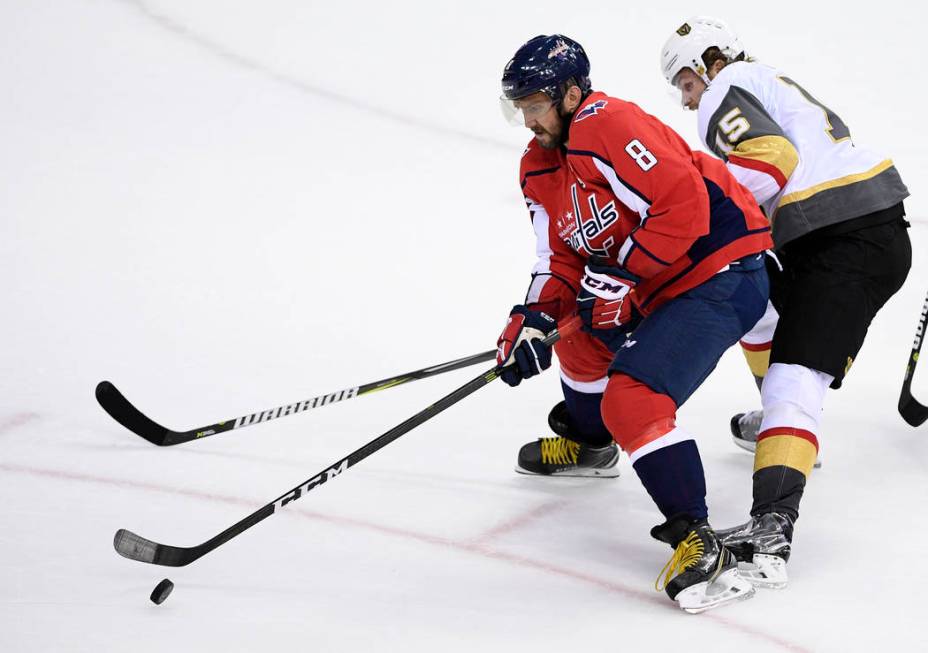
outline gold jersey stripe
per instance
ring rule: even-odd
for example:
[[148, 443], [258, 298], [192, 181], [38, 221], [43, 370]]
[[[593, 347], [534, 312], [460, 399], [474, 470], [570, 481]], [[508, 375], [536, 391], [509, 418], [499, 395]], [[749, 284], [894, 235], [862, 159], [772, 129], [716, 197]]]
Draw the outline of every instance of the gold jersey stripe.
[[860, 173], [850, 175], [822, 183], [801, 191], [794, 192], [784, 196], [779, 203], [779, 208], [791, 203], [804, 200], [822, 191], [852, 184], [872, 178], [892, 167], [893, 163], [891, 159], [886, 159], [867, 171]]
[[814, 465], [817, 455], [816, 446], [804, 438], [788, 435], [775, 435], [759, 440], [756, 447], [754, 471], [773, 466], [785, 466], [795, 469], [808, 478]]
[[783, 175], [784, 181], [789, 179], [799, 162], [799, 156], [797, 150], [786, 137], [775, 135], [770, 135], [750, 139], [738, 144], [736, 149], [730, 154], [739, 157], [759, 161], [774, 167]]

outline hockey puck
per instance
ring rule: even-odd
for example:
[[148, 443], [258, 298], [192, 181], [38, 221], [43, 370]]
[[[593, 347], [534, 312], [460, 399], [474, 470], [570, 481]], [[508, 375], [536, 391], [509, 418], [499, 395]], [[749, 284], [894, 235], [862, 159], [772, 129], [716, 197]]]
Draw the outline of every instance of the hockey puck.
[[168, 579], [163, 579], [154, 589], [151, 594], [149, 599], [156, 604], [160, 604], [164, 602], [171, 593], [174, 587], [173, 582]]

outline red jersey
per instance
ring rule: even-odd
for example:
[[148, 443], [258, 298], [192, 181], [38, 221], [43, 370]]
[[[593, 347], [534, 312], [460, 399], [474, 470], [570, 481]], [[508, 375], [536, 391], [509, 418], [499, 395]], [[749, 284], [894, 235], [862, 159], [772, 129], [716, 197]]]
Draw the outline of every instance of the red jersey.
[[520, 180], [536, 234], [538, 258], [526, 302], [560, 320], [573, 312], [584, 263], [595, 254], [641, 278], [633, 300], [641, 313], [647, 315], [668, 300], [703, 283], [733, 261], [772, 247], [769, 224], [750, 193], [737, 182], [721, 161], [700, 152], [693, 152], [676, 132], [634, 104], [596, 92], [584, 100], [571, 121], [567, 149], [545, 150], [532, 140], [522, 157]]

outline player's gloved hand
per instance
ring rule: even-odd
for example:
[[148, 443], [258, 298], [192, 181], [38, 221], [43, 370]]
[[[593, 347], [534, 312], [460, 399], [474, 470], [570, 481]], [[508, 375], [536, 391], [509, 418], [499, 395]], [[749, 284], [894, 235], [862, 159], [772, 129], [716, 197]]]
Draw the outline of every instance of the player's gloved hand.
[[499, 377], [509, 385], [515, 387], [523, 380], [538, 374], [551, 365], [552, 349], [541, 341], [557, 328], [557, 322], [545, 313], [529, 309], [523, 305], [517, 305], [512, 309], [506, 325], [497, 342], [497, 364], [505, 369]]
[[577, 309], [585, 331], [589, 332], [606, 344], [614, 352], [624, 342], [626, 335], [640, 320], [640, 316], [633, 305], [632, 297], [638, 278], [622, 268], [608, 265], [594, 257], [590, 259], [585, 267], [577, 300]]

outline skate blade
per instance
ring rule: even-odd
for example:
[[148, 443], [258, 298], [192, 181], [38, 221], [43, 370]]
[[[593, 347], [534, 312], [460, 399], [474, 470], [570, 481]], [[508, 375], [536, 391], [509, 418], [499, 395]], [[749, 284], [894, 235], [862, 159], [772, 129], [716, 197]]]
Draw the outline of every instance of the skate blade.
[[754, 586], [769, 589], [781, 589], [786, 587], [788, 580], [785, 561], [778, 556], [765, 554], [754, 554], [752, 562], [738, 562], [738, 574]]
[[698, 614], [725, 604], [750, 599], [755, 593], [754, 585], [740, 577], [737, 569], [732, 568], [719, 575], [714, 581], [699, 583], [685, 589], [678, 594], [675, 599], [683, 610], [691, 614]]
[[618, 466], [607, 468], [594, 469], [572, 470], [547, 474], [542, 474], [535, 472], [516, 466], [515, 471], [520, 474], [526, 475], [548, 477], [572, 477], [595, 478], [619, 478], [620, 472]]
[[751, 453], [755, 453], [756, 447], [756, 442], [746, 440], [739, 438], [735, 436], [732, 436], [732, 440], [736, 446]]

